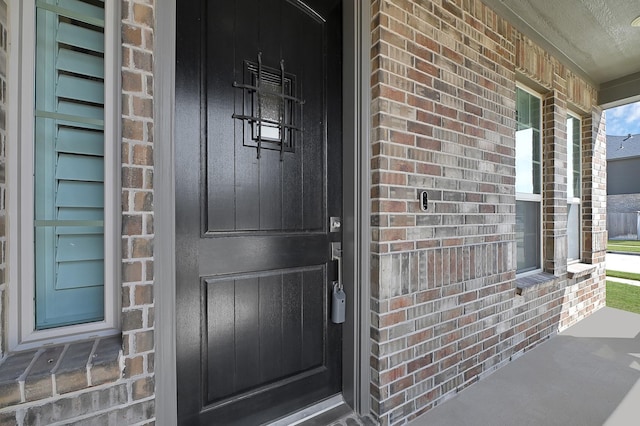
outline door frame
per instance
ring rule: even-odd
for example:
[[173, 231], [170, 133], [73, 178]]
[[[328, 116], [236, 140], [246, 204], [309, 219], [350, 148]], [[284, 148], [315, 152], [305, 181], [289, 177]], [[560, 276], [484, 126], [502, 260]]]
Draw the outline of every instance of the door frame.
[[[343, 249], [345, 290], [349, 298], [346, 321], [343, 327], [343, 398], [358, 414], [367, 415], [370, 410], [369, 332], [370, 320], [370, 137], [370, 51], [371, 43], [370, 26], [371, 12], [369, 3], [356, 0], [343, 0]], [[176, 334], [175, 190], [175, 145], [174, 130], [175, 88], [176, 0], [156, 0], [155, 46], [164, 46], [154, 52], [154, 182], [154, 205], [155, 241], [154, 245], [155, 305], [155, 344], [156, 420], [159, 425], [173, 425], [177, 423]]]

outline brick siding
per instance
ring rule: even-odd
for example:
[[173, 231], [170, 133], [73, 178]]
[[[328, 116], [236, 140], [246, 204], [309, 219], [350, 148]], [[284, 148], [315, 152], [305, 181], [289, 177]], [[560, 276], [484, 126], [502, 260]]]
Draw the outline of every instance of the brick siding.
[[[410, 420], [528, 350], [553, 334], [603, 306], [604, 206], [603, 176], [604, 122], [596, 104], [596, 90], [477, 0], [424, 2], [407, 0], [373, 1], [372, 32], [372, 237], [371, 414], [382, 424], [399, 424]], [[515, 210], [515, 96], [516, 80], [543, 94], [543, 271], [530, 284], [516, 277]], [[570, 278], [567, 272], [567, 178], [566, 121], [568, 108], [581, 116], [583, 127], [583, 262], [598, 265]], [[419, 211], [418, 192], [426, 189], [430, 201], [427, 213]]]
[[145, 400], [152, 402], [154, 394], [154, 354], [153, 235], [153, 98], [154, 0], [132, 0], [123, 2], [122, 55], [123, 95], [122, 112], [123, 116], [122, 133], [122, 228], [123, 232], [122, 247], [122, 316], [123, 346], [125, 361], [125, 378], [131, 381], [131, 396], [132, 401]]

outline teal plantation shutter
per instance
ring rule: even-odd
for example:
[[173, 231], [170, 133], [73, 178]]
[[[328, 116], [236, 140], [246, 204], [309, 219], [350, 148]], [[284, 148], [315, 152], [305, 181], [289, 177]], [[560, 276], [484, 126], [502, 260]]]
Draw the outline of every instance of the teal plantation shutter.
[[35, 248], [35, 302], [36, 330], [102, 320], [104, 316], [104, 48], [104, 0], [36, 0], [36, 92], [34, 164]]

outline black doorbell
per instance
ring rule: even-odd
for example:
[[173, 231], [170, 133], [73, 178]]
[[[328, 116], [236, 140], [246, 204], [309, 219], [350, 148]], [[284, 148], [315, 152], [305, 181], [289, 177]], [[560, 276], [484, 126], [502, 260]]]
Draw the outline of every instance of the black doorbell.
[[421, 191], [419, 197], [421, 211], [427, 211], [428, 207], [428, 196], [427, 191]]

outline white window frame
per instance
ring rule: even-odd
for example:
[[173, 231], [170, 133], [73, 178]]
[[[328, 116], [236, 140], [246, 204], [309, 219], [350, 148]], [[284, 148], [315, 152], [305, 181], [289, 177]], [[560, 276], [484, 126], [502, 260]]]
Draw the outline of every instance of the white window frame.
[[[569, 170], [568, 163], [568, 149], [569, 145], [573, 145], [573, 139], [570, 140], [568, 133], [566, 138], [567, 148], [567, 179], [568, 177], [567, 187], [567, 245], [569, 241], [568, 222], [569, 204], [573, 204], [578, 205], [579, 209], [578, 218], [578, 245], [579, 249], [577, 258], [570, 258], [568, 248], [567, 249], [567, 262], [568, 264], [581, 262], [582, 253], [582, 245], [583, 237], [582, 232], [583, 228], [582, 211], [582, 140], [582, 118], [578, 115], [570, 111], [567, 114], [567, 119], [572, 118], [578, 121], [579, 127], [573, 130], [578, 132], [579, 138], [579, 148], [580, 150], [578, 170], [579, 174], [580, 190], [580, 195], [577, 197], [568, 197], [568, 189], [569, 185], [573, 185], [573, 169]], [[570, 175], [572, 179], [568, 179]]]
[[105, 170], [104, 190], [105, 198], [104, 232], [105, 252], [104, 317], [102, 321], [43, 330], [35, 330], [34, 233], [33, 229], [34, 211], [34, 182], [33, 178], [34, 158], [33, 148], [35, 117], [35, 0], [10, 0], [8, 5], [10, 22], [9, 37], [8, 101], [7, 196], [9, 232], [8, 238], [9, 304], [8, 349], [13, 351], [119, 333], [120, 311], [120, 199], [120, 97], [120, 1], [105, 1], [105, 104], [104, 108]]
[[[543, 137], [544, 133], [543, 110], [543, 95], [516, 81], [516, 88], [522, 90], [539, 99], [540, 103], [540, 160], [541, 164], [540, 177], [540, 194], [535, 194], [516, 192], [516, 201], [527, 201], [538, 202], [539, 206], [539, 245], [540, 249], [538, 254], [538, 258], [540, 267], [536, 269], [522, 272], [517, 272], [516, 277], [523, 277], [539, 273], [543, 270], [543, 224], [544, 220], [543, 213], [544, 171], [542, 168], [543, 164]], [[517, 252], [516, 254], [516, 272], [517, 270]], [[517, 250], [517, 242], [516, 244], [516, 252]]]

